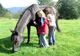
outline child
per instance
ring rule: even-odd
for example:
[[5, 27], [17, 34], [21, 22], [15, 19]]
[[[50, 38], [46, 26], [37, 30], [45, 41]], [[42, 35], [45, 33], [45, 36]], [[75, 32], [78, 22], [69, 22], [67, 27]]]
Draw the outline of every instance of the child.
[[45, 13], [49, 20], [49, 45], [54, 45], [55, 43], [55, 37], [54, 33], [55, 31], [56, 25], [55, 21], [56, 21], [54, 10], [53, 13], [51, 9], [53, 8], [46, 8], [45, 12], [47, 13]]
[[39, 13], [37, 13], [39, 17], [38, 20], [38, 24], [37, 22], [38, 26], [38, 31], [40, 44], [40, 47], [49, 47], [48, 43], [45, 37], [46, 37], [46, 35], [48, 32], [47, 26], [48, 22], [47, 18], [46, 18], [44, 13], [41, 9], [40, 11], [37, 12]]
[[52, 45], [53, 44], [54, 46], [55, 42], [55, 35], [54, 34], [56, 26], [55, 21], [55, 15], [49, 14], [47, 16], [49, 19], [49, 45]]

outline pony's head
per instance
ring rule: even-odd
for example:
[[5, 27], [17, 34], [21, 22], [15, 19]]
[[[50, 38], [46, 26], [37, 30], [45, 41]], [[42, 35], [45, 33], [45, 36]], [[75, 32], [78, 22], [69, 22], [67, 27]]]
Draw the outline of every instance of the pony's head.
[[22, 41], [23, 40], [21, 35], [16, 31], [11, 31], [12, 33], [11, 37], [12, 45], [13, 46], [12, 51], [14, 52], [18, 51], [18, 47], [19, 47]]
[[48, 14], [54, 14], [56, 18], [57, 19], [59, 15], [57, 8], [51, 6], [49, 7], [45, 7], [43, 10], [47, 17]]

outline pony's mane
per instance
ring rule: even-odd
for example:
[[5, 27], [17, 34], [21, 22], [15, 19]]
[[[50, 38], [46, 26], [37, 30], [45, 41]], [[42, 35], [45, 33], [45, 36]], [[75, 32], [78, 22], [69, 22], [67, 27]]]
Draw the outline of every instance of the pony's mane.
[[[26, 11], [29, 11], [32, 16], [30, 17], [34, 18], [35, 17], [35, 13], [39, 10], [40, 10], [38, 5], [36, 4], [32, 4], [32, 5], [28, 7], [24, 10], [20, 16], [15, 28], [15, 31], [20, 21], [24, 15], [25, 14], [27, 14]], [[26, 18], [27, 18], [27, 17], [26, 16]]]
[[[39, 10], [38, 5], [36, 4], [32, 4], [32, 5], [28, 7], [25, 9], [24, 10], [21, 14], [19, 18], [19, 20], [20, 20], [26, 11], [29, 10], [31, 13], [33, 9], [34, 10]], [[38, 8], [35, 8], [36, 7]]]

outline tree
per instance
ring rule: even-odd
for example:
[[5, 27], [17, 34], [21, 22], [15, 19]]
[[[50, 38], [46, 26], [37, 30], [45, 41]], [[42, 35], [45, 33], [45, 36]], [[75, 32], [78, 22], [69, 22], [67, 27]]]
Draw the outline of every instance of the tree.
[[[76, 6], [80, 4], [79, 2], [78, 4], [79, 0], [59, 0], [58, 4], [58, 8], [60, 15], [61, 18], [71, 19], [72, 18], [78, 18], [79, 16], [79, 14], [80, 6], [78, 6]], [[79, 7], [79, 9], [77, 8]]]
[[7, 11], [8, 10], [4, 9], [2, 5], [0, 3], [0, 17], [4, 16], [4, 15]]
[[76, 5], [77, 8], [75, 9], [77, 10], [79, 14], [78, 17], [80, 17], [80, 0], [75, 1], [77, 2]]
[[38, 3], [41, 5], [45, 5], [49, 4], [54, 0], [38, 0]]

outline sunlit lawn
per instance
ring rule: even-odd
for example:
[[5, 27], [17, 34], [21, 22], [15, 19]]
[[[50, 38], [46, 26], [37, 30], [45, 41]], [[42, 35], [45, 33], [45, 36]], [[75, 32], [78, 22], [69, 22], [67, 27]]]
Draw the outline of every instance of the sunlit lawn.
[[38, 38], [36, 34], [36, 30], [35, 27], [32, 27], [31, 30], [31, 39], [30, 44], [26, 44], [27, 40], [27, 31], [25, 27], [25, 31], [23, 35], [24, 35], [24, 41], [21, 46], [18, 52], [14, 53], [11, 52], [11, 45], [10, 36], [11, 34], [10, 29], [14, 29], [17, 21], [16, 19], [10, 19], [4, 18], [0, 18], [0, 56], [80, 56], [80, 20], [79, 19], [77, 20], [59, 20], [59, 26], [62, 32], [60, 33], [56, 31], [56, 45], [51, 46], [48, 48], [39, 48], [38, 45], [39, 47], [38, 42]]

